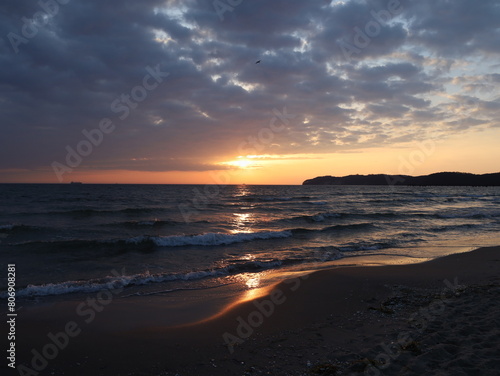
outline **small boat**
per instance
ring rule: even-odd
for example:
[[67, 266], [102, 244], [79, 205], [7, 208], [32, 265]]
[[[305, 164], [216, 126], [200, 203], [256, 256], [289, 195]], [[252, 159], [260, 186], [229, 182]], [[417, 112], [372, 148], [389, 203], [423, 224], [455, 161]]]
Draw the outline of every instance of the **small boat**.
[[72, 182], [69, 183], [71, 184], [84, 184], [81, 182], [76, 182], [72, 181]]

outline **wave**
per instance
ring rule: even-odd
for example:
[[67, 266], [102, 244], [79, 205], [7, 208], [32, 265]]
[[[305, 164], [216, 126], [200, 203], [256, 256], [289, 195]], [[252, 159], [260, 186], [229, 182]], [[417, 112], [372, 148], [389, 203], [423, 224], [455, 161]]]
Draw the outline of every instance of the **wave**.
[[87, 216], [107, 214], [144, 214], [156, 212], [166, 208], [156, 208], [145, 207], [141, 208], [135, 208], [113, 209], [108, 209], [86, 208], [79, 209], [59, 210], [55, 210], [46, 212], [32, 213], [25, 213], [28, 214], [40, 214], [44, 215], [48, 214], [53, 215], [62, 215], [83, 216]]
[[311, 220], [314, 222], [322, 222], [328, 219], [333, 218], [338, 218], [342, 217], [342, 215], [337, 213], [321, 213], [311, 216], [307, 216], [301, 217], [307, 220]]
[[[153, 275], [148, 272], [129, 276], [125, 275], [121, 276], [108, 276], [102, 279], [94, 279], [86, 281], [68, 281], [57, 283], [51, 283], [39, 285], [30, 285], [16, 291], [16, 296], [21, 297], [31, 297], [42, 296], [59, 295], [75, 293], [90, 293], [105, 290], [112, 290], [134, 286], [145, 285], [150, 283], [180, 280], [189, 280], [205, 278], [209, 276], [214, 276], [218, 275], [218, 271], [200, 271], [196, 272], [165, 274], [161, 274]], [[6, 292], [1, 292], [0, 297], [5, 299], [7, 296]]]
[[[119, 222], [114, 222], [108, 223], [104, 226], [115, 227], [120, 227], [137, 228], [144, 227], [148, 228], [153, 227], [160, 227], [177, 226], [184, 225], [187, 223], [173, 220], [161, 220], [157, 218], [153, 219], [145, 220], [135, 220]], [[201, 220], [197, 221], [190, 221], [191, 224], [210, 224], [210, 221], [206, 220]]]
[[331, 219], [366, 219], [391, 218], [401, 216], [399, 213], [393, 212], [369, 213], [357, 213], [335, 212], [320, 212], [315, 214], [309, 215], [294, 216], [294, 217], [278, 219], [276, 222], [286, 223], [288, 222], [303, 221], [312, 223], [313, 222], [322, 222], [327, 221]]
[[254, 240], [258, 240], [282, 238], [286, 238], [292, 236], [292, 231], [288, 230], [281, 231], [267, 231], [244, 233], [229, 234], [223, 233], [208, 233], [196, 235], [188, 235], [156, 236], [152, 237], [148, 236], [143, 236], [127, 239], [126, 243], [138, 244], [146, 242], [151, 242], [160, 247], [170, 247], [191, 245], [198, 246], [207, 246], [226, 245], [235, 243], [246, 242]]
[[383, 241], [379, 242], [371, 243], [367, 242], [353, 243], [348, 243], [344, 245], [337, 247], [339, 251], [344, 252], [351, 252], [368, 251], [384, 249], [392, 248], [398, 246], [400, 242], [394, 242], [388, 241], [386, 242]]
[[264, 231], [249, 233], [238, 233], [234, 234], [220, 233], [208, 233], [193, 235], [150, 236], [148, 235], [143, 235], [131, 238], [123, 239], [85, 240], [80, 239], [68, 240], [30, 241], [12, 244], [18, 246], [39, 246], [50, 245], [50, 251], [55, 251], [59, 250], [66, 251], [72, 250], [76, 252], [80, 249], [95, 250], [102, 254], [101, 247], [114, 248], [118, 252], [125, 252], [127, 247], [135, 251], [141, 250], [148, 251], [156, 247], [201, 246], [210, 246], [227, 245], [236, 243], [270, 239], [285, 238], [292, 236], [292, 230], [285, 230], [281, 231]]
[[449, 219], [468, 218], [484, 219], [491, 218], [500, 217], [500, 212], [484, 213], [486, 212], [472, 212], [468, 213], [446, 214], [439, 213], [435, 215], [437, 218], [444, 219]]
[[276, 196], [247, 196], [245, 197], [239, 198], [239, 200], [249, 202], [271, 202], [275, 201], [279, 202], [288, 201], [300, 201], [309, 200], [312, 198], [309, 196], [298, 196], [292, 197]]
[[[326, 261], [338, 259], [342, 257], [338, 250], [336, 253], [330, 252], [322, 255], [323, 259], [318, 258], [312, 260], [305, 258], [281, 259], [262, 260], [258, 261], [234, 260], [230, 265], [203, 270], [178, 273], [164, 273], [152, 274], [148, 271], [144, 273], [132, 275], [110, 276], [100, 279], [94, 279], [86, 281], [68, 281], [57, 283], [52, 283], [37, 285], [29, 285], [16, 291], [16, 297], [34, 297], [60, 295], [76, 293], [91, 293], [106, 290], [114, 290], [157, 283], [179, 281], [190, 281], [199, 280], [212, 277], [219, 277], [244, 273], [253, 273], [286, 266], [314, 261]], [[7, 292], [4, 291], [0, 293], [0, 299], [7, 299]], [[164, 290], [163, 292], [177, 291], [178, 289]], [[138, 294], [132, 294], [126, 296], [136, 295]]]
[[[290, 249], [289, 258], [275, 258], [249, 261], [245, 259], [224, 260], [221, 264], [211, 269], [197, 270], [186, 272], [174, 273], [170, 272], [153, 274], [148, 271], [132, 275], [122, 275], [108, 276], [101, 279], [97, 279], [78, 281], [69, 281], [36, 285], [31, 285], [18, 289], [17, 296], [21, 298], [26, 298], [69, 294], [76, 293], [92, 293], [104, 290], [122, 289], [135, 286], [140, 286], [166, 282], [185, 281], [195, 281], [207, 278], [221, 277], [246, 273], [254, 273], [299, 264], [310, 264], [327, 262], [344, 258], [344, 252], [372, 251], [396, 247], [394, 242], [379, 241], [375, 242], [346, 243], [341, 246], [332, 246], [297, 248]], [[179, 290], [175, 288], [160, 291], [161, 294]], [[0, 295], [0, 299], [7, 299], [7, 294], [4, 290]], [[150, 295], [147, 293], [135, 293], [124, 296], [139, 295]]]
[[447, 231], [471, 229], [479, 226], [475, 224], [460, 224], [460, 225], [440, 226], [430, 228], [426, 231], [433, 232], [445, 232]]
[[44, 229], [41, 227], [33, 226], [18, 224], [3, 224], [5, 225], [0, 225], [0, 233], [5, 232], [11, 232], [30, 231], [36, 231]]
[[[120, 289], [157, 283], [179, 281], [193, 281], [215, 277], [220, 277], [245, 273], [253, 273], [292, 265], [331, 261], [340, 259], [344, 257], [344, 252], [354, 252], [376, 250], [390, 248], [396, 245], [392, 242], [369, 242], [349, 243], [339, 246], [309, 247], [290, 250], [298, 256], [279, 259], [279, 258], [249, 261], [244, 259], [235, 259], [226, 261], [227, 264], [209, 269], [177, 273], [164, 273], [152, 274], [148, 271], [133, 275], [122, 275], [108, 276], [101, 279], [97, 279], [78, 281], [69, 281], [36, 285], [31, 285], [18, 289], [17, 296], [21, 298], [60, 295], [76, 293], [91, 293], [106, 290]], [[7, 299], [7, 294], [4, 290], [0, 295], [0, 299]], [[177, 291], [173, 290], [163, 290], [162, 292]]]
[[332, 231], [347, 230], [366, 229], [372, 227], [372, 223], [360, 223], [358, 224], [336, 225], [318, 229], [313, 229], [299, 228], [277, 231], [266, 231], [243, 233], [230, 234], [222, 233], [210, 233], [195, 235], [153, 236], [141, 236], [125, 240], [126, 243], [133, 244], [138, 244], [150, 242], [160, 247], [171, 247], [192, 245], [195, 246], [210, 246], [225, 245], [256, 240], [260, 240], [286, 238], [299, 234], [328, 232]]
[[185, 223], [183, 222], [176, 221], [170, 220], [161, 220], [154, 218], [156, 219], [148, 220], [126, 221], [125, 222], [113, 223], [109, 224], [112, 226], [116, 226], [139, 227], [144, 226], [147, 227], [153, 226], [155, 227], [181, 225]]
[[316, 233], [331, 232], [335, 232], [345, 230], [353, 230], [368, 229], [375, 226], [371, 223], [359, 223], [355, 224], [336, 225], [330, 226], [319, 229], [315, 229], [299, 228], [291, 230], [293, 234]]
[[66, 240], [33, 241], [23, 242], [12, 244], [18, 246], [39, 246], [50, 245], [50, 251], [55, 252], [59, 250], [64, 251], [78, 251], [79, 249], [94, 250], [100, 254], [103, 255], [102, 247], [113, 249], [117, 252], [125, 252], [128, 247], [134, 251], [152, 251], [156, 247], [204, 246], [219, 246], [261, 240], [280, 239], [292, 237], [296, 235], [302, 236], [308, 234], [366, 229], [373, 227], [372, 223], [359, 223], [355, 224], [347, 224], [330, 226], [318, 229], [297, 228], [282, 230], [232, 233], [215, 233], [211, 232], [202, 234], [186, 235], [155, 236], [143, 235], [131, 238], [121, 239], [85, 240], [80, 239]]
[[386, 211], [385, 212], [363, 213], [331, 212], [321, 212], [314, 214], [297, 216], [279, 219], [275, 221], [280, 223], [295, 222], [299, 221], [312, 223], [315, 222], [325, 222], [334, 219], [339, 219], [343, 220], [348, 219], [356, 219], [360, 220], [367, 219], [373, 220], [382, 219], [397, 219], [395, 218], [407, 219], [412, 217], [423, 218], [452, 219], [468, 218], [479, 219], [487, 219], [500, 217], [500, 212], [482, 212], [448, 213], [433, 213]]
[[297, 221], [314, 222], [322, 222], [332, 218], [341, 218], [345, 216], [343, 213], [325, 212], [321, 213], [319, 213], [311, 215], [306, 215], [296, 216], [288, 218], [285, 218], [277, 220], [276, 222], [286, 222], [284, 223]]

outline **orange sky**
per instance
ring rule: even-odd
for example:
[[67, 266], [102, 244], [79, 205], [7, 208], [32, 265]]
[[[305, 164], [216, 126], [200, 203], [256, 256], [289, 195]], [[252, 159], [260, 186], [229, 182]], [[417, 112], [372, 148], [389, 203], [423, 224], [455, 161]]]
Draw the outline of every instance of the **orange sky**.
[[[352, 174], [371, 174], [376, 173], [420, 175], [443, 171], [454, 171], [478, 173], [490, 173], [499, 171], [500, 150], [496, 142], [500, 137], [500, 129], [491, 129], [483, 132], [471, 132], [465, 136], [455, 136], [442, 141], [429, 140], [421, 142], [408, 143], [399, 147], [366, 149], [353, 152], [330, 154], [316, 154], [289, 156], [264, 156], [258, 159], [254, 156], [238, 158], [228, 157], [226, 162], [229, 169], [216, 171], [190, 172], [153, 172], [114, 170], [102, 171], [89, 171], [81, 168], [65, 175], [65, 182], [80, 181], [87, 183], [163, 184], [281, 184], [292, 185], [301, 184], [304, 180], [318, 176], [328, 175], [341, 176]], [[8, 172], [4, 175], [8, 177], [4, 182], [14, 182], [27, 183], [31, 182], [54, 183], [58, 182], [52, 171], [43, 171], [27, 173], [21, 170]]]

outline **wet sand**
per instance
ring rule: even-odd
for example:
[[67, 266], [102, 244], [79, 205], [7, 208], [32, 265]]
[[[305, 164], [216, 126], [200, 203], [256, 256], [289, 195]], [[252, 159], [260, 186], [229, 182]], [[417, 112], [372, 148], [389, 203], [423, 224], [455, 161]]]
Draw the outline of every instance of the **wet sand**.
[[25, 305], [18, 318], [16, 346], [17, 364], [26, 366], [21, 374], [60, 375], [249, 375], [412, 375], [433, 374], [494, 375], [496, 371], [494, 365], [500, 363], [500, 247], [491, 247], [444, 257], [420, 264], [361, 267], [341, 267], [287, 280], [261, 291], [262, 296], [237, 304], [239, 297], [214, 291], [179, 292], [177, 296], [105, 300], [106, 296], [100, 295], [101, 301], [83, 305], [81, 300], [43, 305]]

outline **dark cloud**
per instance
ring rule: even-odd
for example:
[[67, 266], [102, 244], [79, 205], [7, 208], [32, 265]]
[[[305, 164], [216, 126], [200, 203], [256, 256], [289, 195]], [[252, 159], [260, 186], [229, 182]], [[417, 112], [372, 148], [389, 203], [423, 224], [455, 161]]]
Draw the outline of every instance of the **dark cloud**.
[[[451, 133], [474, 127], [498, 126], [498, 75], [493, 64], [499, 53], [500, 7], [497, 0], [485, 0], [361, 1], [244, 0], [219, 17], [211, 1], [134, 0], [112, 1], [92, 0], [62, 4], [54, 0], [42, 0], [42, 4], [58, 4], [53, 13], [32, 24], [29, 19], [43, 11], [41, 3], [7, 0], [0, 5], [0, 106], [2, 134], [0, 141], [0, 169], [49, 169], [53, 161], [65, 162], [68, 147], [75, 149], [86, 139], [82, 132], [97, 129], [103, 118], [112, 119], [114, 127], [81, 163], [83, 169], [122, 169], [151, 171], [224, 169], [218, 162], [230, 155], [238, 155], [241, 143], [270, 126], [277, 112], [284, 109], [295, 116], [282, 125], [260, 152], [271, 154], [318, 153], [354, 150], [364, 147], [387, 145], [422, 136], [431, 128], [444, 127]], [[356, 49], [348, 57], [342, 49], [346, 44]], [[478, 100], [469, 106], [464, 98], [468, 93]], [[482, 114], [469, 113], [479, 108]]]
[[431, 49], [434, 53], [445, 56], [460, 57], [476, 52], [481, 53], [500, 53], [500, 48], [498, 42], [500, 35], [500, 4], [495, 0], [484, 0], [480, 1], [470, 0], [462, 0], [450, 1], [440, 0], [436, 1], [429, 0], [414, 2], [408, 2], [407, 20], [411, 31], [410, 41], [424, 46]]

